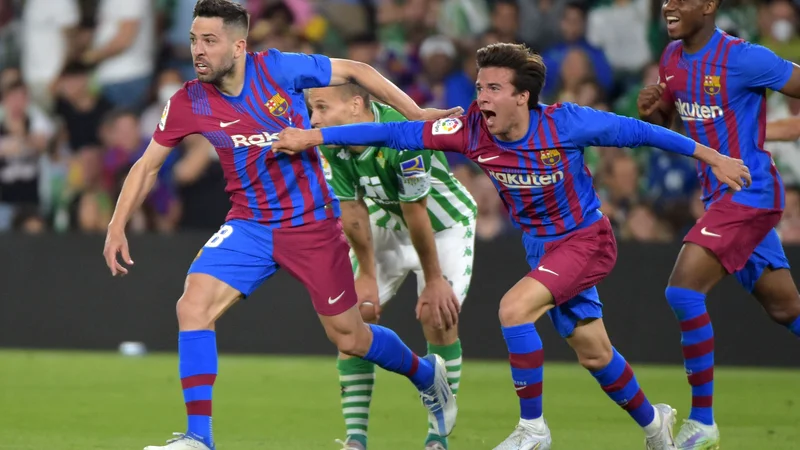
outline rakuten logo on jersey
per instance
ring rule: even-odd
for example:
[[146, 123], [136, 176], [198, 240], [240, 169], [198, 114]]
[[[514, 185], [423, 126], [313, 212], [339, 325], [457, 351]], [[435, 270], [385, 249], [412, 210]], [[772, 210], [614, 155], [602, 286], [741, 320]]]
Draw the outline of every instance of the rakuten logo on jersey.
[[555, 184], [563, 180], [564, 176], [563, 171], [558, 171], [551, 174], [538, 175], [529, 173], [521, 174], [514, 174], [489, 171], [490, 176], [509, 189], [527, 189], [538, 188]]
[[719, 117], [723, 117], [724, 113], [723, 109], [719, 106], [712, 106], [702, 105], [696, 102], [692, 103], [689, 103], [678, 100], [675, 103], [676, 108], [681, 118], [687, 121], [699, 121], [712, 120]]
[[232, 135], [231, 138], [233, 141], [235, 147], [254, 146], [262, 147], [267, 147], [271, 146], [273, 142], [278, 140], [278, 133], [272, 133], [262, 132], [264, 133], [249, 136], [239, 135]]

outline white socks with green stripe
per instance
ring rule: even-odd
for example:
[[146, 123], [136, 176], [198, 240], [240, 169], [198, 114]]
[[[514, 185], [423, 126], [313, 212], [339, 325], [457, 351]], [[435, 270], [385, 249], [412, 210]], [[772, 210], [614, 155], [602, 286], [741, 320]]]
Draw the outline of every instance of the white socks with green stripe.
[[[351, 442], [357, 441], [366, 449], [370, 406], [375, 379], [375, 365], [359, 358], [350, 358], [346, 359], [338, 359], [337, 364], [341, 389], [341, 404], [346, 427], [347, 440]], [[457, 395], [461, 376], [462, 354], [460, 341], [458, 339], [455, 343], [445, 346], [440, 346], [428, 344], [428, 353], [438, 354], [445, 359], [448, 379], [451, 389]], [[425, 442], [426, 446], [434, 441], [441, 443], [443, 447], [447, 449], [447, 438], [435, 434], [430, 426]]]

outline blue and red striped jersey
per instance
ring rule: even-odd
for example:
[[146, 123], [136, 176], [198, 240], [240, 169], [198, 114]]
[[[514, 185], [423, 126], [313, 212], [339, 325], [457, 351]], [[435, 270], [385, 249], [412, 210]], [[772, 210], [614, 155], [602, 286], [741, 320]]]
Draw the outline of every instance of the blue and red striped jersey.
[[[669, 44], [663, 53], [660, 64], [660, 82], [667, 84], [662, 100], [674, 105], [690, 137], [728, 156], [743, 160], [750, 170], [753, 185], [733, 194], [733, 201], [757, 208], [784, 208], [783, 183], [770, 155], [763, 147], [766, 129], [766, 89], [780, 90], [792, 76], [793, 64], [779, 57], [768, 49], [728, 35], [718, 29], [702, 50], [690, 54], [686, 52], [681, 41], [675, 41]], [[698, 162], [697, 170], [703, 191], [703, 200], [708, 205], [722, 197], [728, 190], [727, 185], [719, 182], [706, 164]]]
[[215, 147], [227, 182], [226, 190], [229, 194], [232, 205], [226, 220], [237, 219], [253, 220], [274, 227], [292, 227], [340, 215], [339, 202], [326, 181], [317, 149], [292, 156], [272, 153], [271, 147], [281, 130], [287, 127], [311, 128], [302, 89], [328, 86], [331, 79], [331, 61], [325, 56], [280, 52], [274, 49], [261, 53], [247, 53], [245, 83], [242, 92], [236, 97], [224, 95], [212, 85], [195, 80], [188, 82], [167, 103], [152, 139], [165, 147], [174, 147], [185, 137], [192, 134], [201, 134]]
[[491, 179], [509, 212], [512, 222], [525, 232], [545, 238], [556, 238], [576, 229], [587, 226], [602, 217], [599, 198], [593, 186], [592, 177], [584, 162], [584, 148], [588, 146], [629, 147], [648, 145], [687, 155], [694, 154], [695, 142], [674, 132], [633, 119], [572, 104], [540, 105], [530, 111], [530, 122], [526, 136], [515, 142], [500, 141], [489, 132], [477, 103], [473, 103], [464, 116], [424, 122], [369, 123], [324, 128], [320, 130], [325, 144], [353, 145], [385, 145], [393, 148], [413, 150], [429, 149], [459, 152], [478, 164]]

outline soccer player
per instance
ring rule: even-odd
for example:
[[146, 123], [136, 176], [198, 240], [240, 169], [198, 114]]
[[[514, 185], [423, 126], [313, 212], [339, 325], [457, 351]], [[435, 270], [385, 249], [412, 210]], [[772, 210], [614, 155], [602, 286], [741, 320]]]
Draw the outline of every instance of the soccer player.
[[776, 90], [793, 97], [800, 97], [800, 69], [767, 49], [730, 36], [715, 27], [715, 17], [721, 0], [666, 0], [661, 8], [672, 41], [664, 51], [660, 64], [660, 84], [646, 87], [640, 92], [638, 103], [640, 118], [655, 124], [670, 126], [676, 114], [681, 118], [690, 137], [734, 158], [743, 159], [751, 171], [752, 185], [742, 191], [730, 190], [703, 161], [697, 164], [706, 211], [686, 236], [666, 288], [665, 295], [680, 324], [685, 367], [692, 394], [692, 404], [689, 417], [676, 437], [678, 447], [685, 450], [716, 449], [719, 445], [719, 431], [713, 415], [714, 369], [714, 334], [705, 303], [707, 293], [728, 274], [733, 274], [741, 285], [757, 299], [773, 320], [800, 336], [800, 299], [778, 236], [774, 228], [780, 220], [784, 204], [784, 188], [779, 174], [763, 144], [767, 133], [773, 139], [781, 138], [781, 124], [765, 125], [766, 89]]
[[[305, 285], [328, 336], [344, 354], [361, 357], [386, 369], [407, 376], [420, 391], [434, 428], [442, 435], [448, 435], [455, 423], [456, 405], [448, 384], [444, 362], [437, 354], [420, 359], [390, 330], [374, 325], [365, 325], [356, 307], [356, 296], [346, 239], [339, 223], [340, 204], [326, 183], [316, 151], [296, 156], [276, 155], [268, 150], [283, 127], [310, 127], [302, 89], [355, 81], [411, 118], [443, 117], [454, 111], [423, 110], [370, 66], [345, 60], [331, 60], [324, 56], [284, 53], [274, 50], [256, 54], [245, 51], [249, 17], [244, 7], [227, 0], [201, 0], [195, 5], [190, 37], [193, 60], [198, 79], [188, 82], [167, 103], [150, 145], [129, 172], [108, 230], [104, 254], [112, 275], [125, 275], [129, 270], [116, 257], [120, 253], [126, 266], [133, 264], [125, 235], [126, 222], [154, 185], [158, 171], [172, 148], [188, 135], [201, 134], [216, 147], [225, 174], [232, 207], [223, 226], [203, 246], [189, 269], [184, 292], [177, 305], [179, 368], [189, 427], [164, 446], [147, 449], [204, 450], [215, 449], [212, 431], [212, 390], [218, 370], [215, 321], [239, 299], [248, 296], [281, 266]], [[431, 309], [448, 308], [439, 298], [432, 297]]]
[[647, 450], [674, 449], [672, 434], [675, 412], [669, 405], [650, 405], [625, 358], [612, 347], [602, 320], [602, 308], [595, 286], [611, 272], [616, 260], [616, 244], [609, 220], [599, 210], [600, 202], [583, 159], [585, 146], [625, 147], [652, 146], [693, 157], [709, 165], [719, 178], [736, 190], [747, 183], [750, 174], [742, 163], [674, 132], [636, 120], [569, 104], [543, 105], [538, 102], [546, 71], [543, 61], [521, 44], [493, 44], [478, 50], [477, 99], [464, 116], [430, 121], [348, 125], [317, 130], [283, 130], [272, 151], [293, 153], [318, 144], [353, 145], [381, 145], [414, 150], [427, 148], [462, 153], [480, 166], [492, 180], [517, 227], [521, 228], [530, 272], [504, 295], [500, 303], [499, 318], [510, 355], [512, 379], [520, 402], [521, 418], [514, 432], [496, 450], [549, 450], [552, 436], [542, 414], [543, 346], [534, 324], [546, 311], [560, 334], [575, 351], [581, 364], [593, 375], [611, 399], [623, 407], [645, 432]]
[[[448, 378], [453, 393], [457, 394], [461, 373], [462, 352], [456, 324], [460, 307], [466, 297], [472, 274], [474, 231], [477, 208], [471, 195], [450, 172], [449, 165], [442, 153], [427, 151], [399, 151], [391, 148], [358, 146], [340, 147], [319, 146], [325, 175], [341, 203], [343, 227], [352, 247], [351, 256], [356, 274], [356, 290], [364, 321], [377, 324], [381, 307], [392, 298], [409, 273], [416, 272], [419, 297], [417, 311], [428, 345], [428, 354], [439, 354], [446, 362]], [[320, 128], [351, 123], [405, 121], [404, 117], [391, 107], [372, 101], [370, 95], [358, 85], [350, 83], [341, 86], [311, 89], [308, 93], [312, 127]], [[347, 436], [343, 443], [345, 450], [363, 450], [367, 448], [369, 410], [375, 376], [375, 364], [340, 353], [337, 365], [340, 377], [342, 404]], [[447, 448], [447, 439], [431, 428], [425, 440], [426, 449], [442, 450]], [[444, 317], [428, 306], [430, 296], [451, 298], [451, 309], [444, 311]]]

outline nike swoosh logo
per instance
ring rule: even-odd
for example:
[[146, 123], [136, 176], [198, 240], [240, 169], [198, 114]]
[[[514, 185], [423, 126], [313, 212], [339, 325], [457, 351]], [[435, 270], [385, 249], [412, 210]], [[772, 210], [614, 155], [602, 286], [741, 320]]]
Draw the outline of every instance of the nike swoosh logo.
[[528, 386], [515, 386], [515, 390], [518, 391], [525, 389]]
[[485, 158], [481, 156], [478, 157], [477, 160], [480, 163], [486, 162], [497, 158], [500, 156], [498, 154], [497, 156], [493, 156], [491, 157]]
[[230, 122], [220, 122], [220, 127], [223, 128], [224, 128], [239, 122], [241, 120], [240, 119]]
[[721, 238], [721, 235], [707, 231], [706, 227], [705, 227], [701, 229], [701, 234], [705, 236]]
[[538, 270], [552, 274], [556, 276], [559, 276], [559, 274], [551, 270], [547, 269], [542, 265], [538, 267]]
[[667, 81], [672, 80], [670, 79], [674, 78], [674, 75], [670, 75], [672, 76], [666, 76], [665, 79]]
[[328, 302], [330, 305], [334, 304], [340, 299], [341, 299], [345, 292], [346, 291], [342, 291], [342, 293], [338, 296], [334, 298], [330, 298], [329, 296]]

